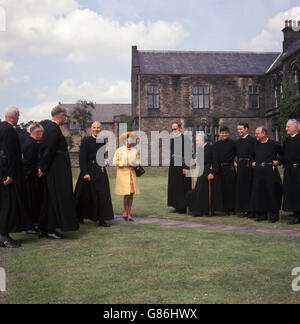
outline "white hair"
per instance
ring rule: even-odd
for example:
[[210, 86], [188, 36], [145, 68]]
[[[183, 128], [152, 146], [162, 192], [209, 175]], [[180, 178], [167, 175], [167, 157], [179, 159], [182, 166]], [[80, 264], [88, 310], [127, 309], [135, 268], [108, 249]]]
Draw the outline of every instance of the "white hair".
[[17, 107], [13, 106], [8, 106], [6, 109], [5, 113], [5, 117], [11, 117], [17, 114], [19, 114], [19, 109]]
[[294, 124], [295, 127], [299, 128], [299, 122], [295, 119], [291, 119], [287, 121], [289, 122], [287, 123], [291, 123]]

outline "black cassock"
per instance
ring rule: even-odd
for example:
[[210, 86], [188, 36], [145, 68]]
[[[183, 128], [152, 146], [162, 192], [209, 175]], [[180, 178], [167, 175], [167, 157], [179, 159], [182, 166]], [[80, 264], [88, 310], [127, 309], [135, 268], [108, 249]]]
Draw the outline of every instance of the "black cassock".
[[30, 135], [26, 130], [26, 132], [22, 131], [18, 136], [19, 138], [21, 149], [27, 139], [32, 137]]
[[[26, 192], [25, 185], [22, 161], [22, 155], [18, 136], [13, 126], [5, 121], [0, 124], [0, 234], [5, 235], [12, 233], [21, 232], [30, 229], [32, 225], [28, 216], [25, 192]], [[3, 183], [8, 176], [13, 178], [13, 182], [6, 187]]]
[[254, 146], [253, 161], [257, 164], [254, 169], [251, 202], [252, 212], [265, 213], [269, 212], [278, 213], [281, 208], [282, 196], [282, 183], [278, 168], [272, 166], [272, 161], [279, 160], [282, 154], [282, 149], [280, 143], [274, 141], [269, 139], [266, 143], [261, 143], [257, 141]]
[[22, 146], [23, 159], [23, 163], [25, 176], [25, 181], [27, 197], [29, 216], [31, 217], [34, 224], [38, 224], [41, 211], [43, 195], [44, 184], [44, 180], [38, 177], [38, 171], [40, 164], [40, 146], [41, 144], [31, 137], [28, 137], [25, 141]]
[[[171, 147], [170, 154], [171, 152], [169, 173], [168, 182], [168, 206], [172, 207], [176, 210], [180, 211], [184, 211], [186, 208], [185, 197], [188, 192], [192, 189], [192, 185], [191, 178], [187, 177], [182, 173], [184, 169], [188, 170], [190, 168], [184, 164], [184, 153], [186, 148], [191, 150], [191, 147], [187, 147], [187, 145], [191, 145], [189, 138], [183, 139], [186, 137], [182, 134], [178, 136], [171, 138]], [[177, 156], [178, 152], [176, 152], [175, 148], [178, 144], [182, 146], [182, 150], [181, 155]], [[178, 164], [182, 166], [174, 166]]]
[[237, 161], [238, 165], [237, 172], [237, 189], [236, 196], [237, 210], [243, 212], [250, 212], [251, 208], [250, 199], [252, 190], [253, 178], [252, 158], [253, 154], [254, 146], [256, 139], [249, 135], [245, 138], [240, 138], [236, 143]]
[[[77, 215], [82, 221], [85, 218], [95, 221], [113, 220], [114, 216], [109, 181], [106, 169], [97, 164], [96, 157], [98, 150], [106, 144], [102, 143], [97, 143], [94, 137], [90, 136], [83, 139], [80, 148], [80, 168], [81, 172], [77, 183], [75, 191]], [[84, 179], [84, 178], [88, 173], [91, 177], [91, 183]]]
[[216, 157], [220, 170], [221, 183], [223, 202], [224, 209], [228, 211], [235, 210], [236, 206], [236, 171], [234, 167], [234, 162], [236, 155], [236, 147], [235, 142], [231, 139], [227, 139], [223, 141], [222, 140], [218, 141], [215, 145]]
[[212, 212], [217, 211], [223, 211], [222, 195], [218, 164], [215, 157], [214, 147], [208, 143], [204, 149], [204, 168], [203, 175], [197, 178], [197, 183], [195, 189], [187, 193], [186, 198], [186, 203], [190, 210], [193, 216], [209, 216], [209, 188], [208, 175], [213, 173], [215, 179], [211, 181]]
[[299, 134], [294, 137], [289, 137], [285, 140], [283, 148], [283, 165], [285, 169], [284, 176], [284, 211], [293, 211], [300, 215], [300, 136]]
[[71, 231], [79, 230], [79, 224], [76, 215], [75, 199], [73, 192], [72, 172], [68, 148], [65, 138], [62, 133], [59, 126], [54, 122], [48, 121], [44, 128], [41, 163], [41, 170], [46, 173], [44, 195], [42, 211], [40, 219], [40, 229], [44, 232], [52, 232], [59, 227], [63, 232]]

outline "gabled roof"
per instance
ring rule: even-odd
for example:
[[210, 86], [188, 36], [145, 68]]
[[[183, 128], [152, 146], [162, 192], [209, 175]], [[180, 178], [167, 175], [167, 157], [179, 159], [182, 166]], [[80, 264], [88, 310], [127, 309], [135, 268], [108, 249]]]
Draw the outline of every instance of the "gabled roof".
[[282, 53], [278, 59], [268, 72], [271, 72], [275, 70], [281, 66], [284, 60], [285, 60], [289, 57], [295, 53], [300, 50], [300, 40], [292, 44], [286, 51], [287, 52]]
[[246, 52], [196, 52], [182, 51], [138, 51], [140, 73], [145, 74], [158, 74], [181, 75], [186, 75], [190, 74], [195, 75], [203, 74], [208, 75], [264, 75], [276, 59], [281, 54], [277, 52], [266, 53]]
[[[113, 123], [114, 119], [114, 117], [124, 115], [132, 116], [131, 104], [96, 104], [94, 109], [91, 110], [93, 117], [93, 121], [98, 121], [102, 123]], [[78, 105], [74, 104], [60, 104], [60, 106], [66, 109], [69, 113]]]

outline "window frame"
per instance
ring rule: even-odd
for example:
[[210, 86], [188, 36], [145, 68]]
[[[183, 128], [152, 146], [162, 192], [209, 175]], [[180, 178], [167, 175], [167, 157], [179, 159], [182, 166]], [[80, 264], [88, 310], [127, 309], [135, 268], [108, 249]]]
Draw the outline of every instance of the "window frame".
[[159, 86], [150, 85], [152, 86], [148, 86], [147, 92], [148, 104], [148, 109], [151, 110], [155, 110], [160, 109], [160, 91]]
[[[248, 95], [249, 109], [252, 110], [259, 110], [261, 106], [260, 93], [260, 87], [257, 85], [252, 85], [248, 87]], [[253, 103], [255, 102], [256, 100], [256, 106], [254, 107]], [[257, 90], [255, 93], [254, 89], [257, 88]]]
[[211, 106], [211, 102], [210, 98], [211, 90], [209, 86], [205, 86], [201, 85], [203, 86], [194, 86], [193, 89], [193, 109], [209, 110]]

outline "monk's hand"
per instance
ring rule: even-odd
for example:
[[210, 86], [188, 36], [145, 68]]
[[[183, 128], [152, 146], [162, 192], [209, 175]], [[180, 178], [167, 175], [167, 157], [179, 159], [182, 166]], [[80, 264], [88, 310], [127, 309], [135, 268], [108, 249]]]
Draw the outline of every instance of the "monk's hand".
[[187, 174], [187, 170], [185, 169], [184, 168], [182, 172], [184, 176], [185, 175]]
[[279, 167], [279, 161], [275, 160], [277, 161], [273, 161], [273, 166], [277, 167], [278, 165]]
[[88, 174], [84, 176], [84, 180], [87, 180], [89, 183], [91, 180], [91, 176]]
[[238, 165], [235, 161], [234, 166], [236, 169], [238, 166]]
[[10, 185], [13, 181], [13, 178], [8, 176], [4, 182], [2, 183], [6, 186]]
[[253, 169], [256, 165], [256, 162], [253, 162], [252, 165]]
[[208, 177], [208, 181], [214, 180], [214, 178], [215, 178], [213, 174], [209, 174]]
[[38, 169], [38, 175], [40, 178], [46, 175], [45, 174], [41, 169], [40, 169]]

